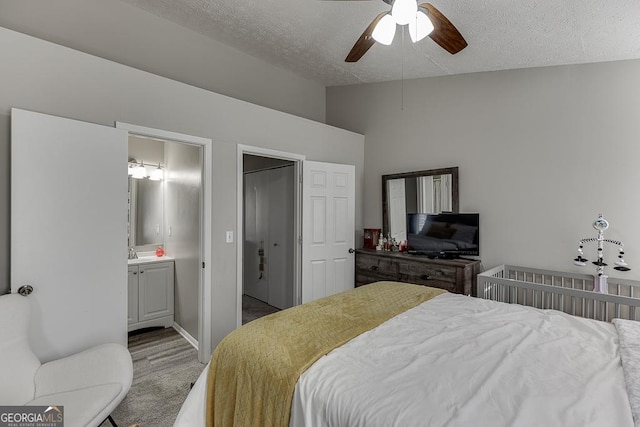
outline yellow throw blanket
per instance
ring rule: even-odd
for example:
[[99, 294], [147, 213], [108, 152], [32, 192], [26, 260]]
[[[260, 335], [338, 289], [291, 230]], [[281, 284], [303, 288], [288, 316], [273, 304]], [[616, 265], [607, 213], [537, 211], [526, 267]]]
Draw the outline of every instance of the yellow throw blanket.
[[288, 426], [293, 392], [299, 376], [319, 358], [364, 332], [407, 310], [444, 292], [440, 289], [397, 282], [378, 282], [282, 311], [253, 321], [231, 333], [220, 342], [213, 354], [208, 375], [206, 421], [208, 426]]

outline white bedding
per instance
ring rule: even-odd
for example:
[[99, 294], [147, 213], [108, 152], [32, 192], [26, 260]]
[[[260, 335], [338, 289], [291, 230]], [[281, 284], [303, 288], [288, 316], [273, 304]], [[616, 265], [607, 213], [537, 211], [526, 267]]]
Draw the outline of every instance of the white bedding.
[[[292, 426], [517, 426], [634, 426], [619, 356], [618, 338], [614, 325], [570, 316], [556, 311], [544, 311], [452, 294], [444, 294], [408, 311], [363, 334], [318, 360], [300, 377], [294, 393], [291, 417]], [[203, 426], [204, 414], [204, 387], [197, 393], [197, 383], [176, 421], [177, 426]]]

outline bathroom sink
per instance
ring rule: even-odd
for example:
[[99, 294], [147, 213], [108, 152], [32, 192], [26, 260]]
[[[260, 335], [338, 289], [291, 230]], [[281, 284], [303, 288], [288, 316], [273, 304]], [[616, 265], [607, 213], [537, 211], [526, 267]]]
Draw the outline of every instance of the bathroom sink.
[[154, 253], [154, 255], [141, 255], [139, 254], [137, 259], [128, 259], [128, 263], [129, 265], [133, 265], [141, 263], [146, 263], [156, 261], [163, 261], [172, 260], [173, 258], [166, 256], [161, 257], [157, 257]]

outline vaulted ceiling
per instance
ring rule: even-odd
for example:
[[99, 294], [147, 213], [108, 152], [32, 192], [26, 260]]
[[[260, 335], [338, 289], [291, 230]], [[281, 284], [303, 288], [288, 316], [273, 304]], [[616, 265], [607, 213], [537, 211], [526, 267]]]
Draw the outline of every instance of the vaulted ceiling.
[[128, 3], [239, 49], [327, 86], [405, 79], [498, 70], [640, 58], [640, 0], [428, 0], [456, 26], [468, 42], [468, 48], [452, 56], [428, 38], [414, 44], [399, 29], [391, 46], [375, 44], [358, 63], [344, 63], [345, 57], [362, 32], [379, 13], [391, 8], [381, 0], [356, 1], [332, 0], [154, 0], [123, 0]]

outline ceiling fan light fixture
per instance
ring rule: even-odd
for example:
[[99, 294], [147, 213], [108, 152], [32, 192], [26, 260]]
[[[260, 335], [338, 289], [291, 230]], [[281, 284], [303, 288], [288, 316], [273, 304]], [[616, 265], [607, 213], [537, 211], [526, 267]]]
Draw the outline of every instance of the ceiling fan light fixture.
[[409, 34], [413, 44], [421, 40], [430, 34], [434, 30], [434, 26], [428, 16], [423, 12], [419, 10], [415, 15], [415, 19], [411, 19], [409, 23]]
[[376, 25], [371, 35], [375, 40], [377, 42], [386, 45], [390, 45], [392, 42], [395, 35], [396, 29], [396, 22], [392, 15], [388, 14], [383, 17], [380, 20]]
[[418, 10], [418, 6], [416, 0], [395, 0], [393, 3], [391, 13], [395, 21], [399, 25], [405, 25], [410, 23], [415, 17]]

